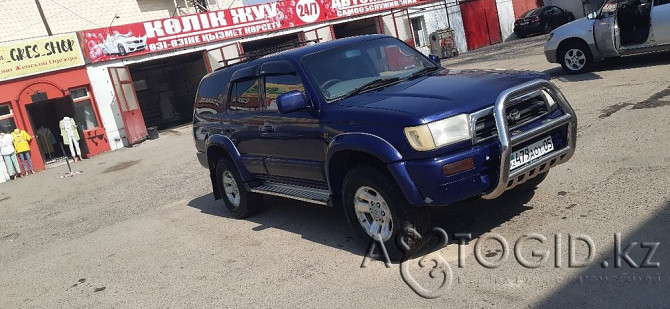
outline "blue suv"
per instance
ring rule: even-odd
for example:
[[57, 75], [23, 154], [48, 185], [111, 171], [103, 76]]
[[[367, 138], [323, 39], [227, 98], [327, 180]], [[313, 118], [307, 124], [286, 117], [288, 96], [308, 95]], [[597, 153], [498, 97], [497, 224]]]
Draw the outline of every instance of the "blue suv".
[[[570, 159], [576, 149], [576, 115], [558, 88], [548, 80], [548, 75], [534, 72], [454, 70], [442, 68], [437, 57], [426, 57], [400, 40], [381, 34], [342, 39], [298, 48], [229, 65], [202, 78], [195, 102], [193, 126], [197, 155], [202, 165], [209, 170], [215, 198], [220, 199], [235, 217], [243, 218], [260, 211], [263, 195], [273, 195], [323, 205], [342, 207], [348, 220], [361, 239], [381, 241], [390, 252], [401, 252], [395, 239], [410, 229], [422, 234], [430, 228], [430, 218], [426, 208], [444, 206], [474, 197], [492, 199], [515, 187], [534, 188], [547, 176], [549, 169]], [[413, 250], [419, 247], [418, 237], [410, 237], [404, 241]]]

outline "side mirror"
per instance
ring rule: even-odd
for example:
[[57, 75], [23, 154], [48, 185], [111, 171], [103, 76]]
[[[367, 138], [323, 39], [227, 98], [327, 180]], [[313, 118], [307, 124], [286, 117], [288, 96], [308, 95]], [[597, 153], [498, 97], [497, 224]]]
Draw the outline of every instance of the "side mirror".
[[431, 54], [427, 57], [431, 60], [430, 61], [439, 66], [441, 65], [440, 58], [436, 55]]
[[280, 113], [283, 114], [290, 113], [308, 107], [304, 97], [303, 93], [299, 91], [295, 90], [279, 95], [277, 98], [277, 106]]
[[588, 19], [592, 20], [597, 18], [598, 14], [598, 13], [594, 11], [595, 12], [591, 12], [587, 15], [587, 19]]

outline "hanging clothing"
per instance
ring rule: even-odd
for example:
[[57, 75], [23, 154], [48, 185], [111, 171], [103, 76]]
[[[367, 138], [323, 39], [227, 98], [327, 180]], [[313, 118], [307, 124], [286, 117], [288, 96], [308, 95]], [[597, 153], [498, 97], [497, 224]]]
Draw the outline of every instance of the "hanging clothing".
[[77, 142], [81, 139], [80, 138], [76, 125], [75, 120], [69, 117], [65, 117], [59, 122], [59, 126], [61, 131], [61, 135], [63, 139], [63, 143], [67, 145], [71, 144], [71, 141], [74, 140]]
[[16, 152], [19, 153], [30, 151], [29, 141], [31, 141], [32, 137], [24, 130], [15, 129], [11, 134], [13, 138], [14, 147]]
[[36, 138], [39, 147], [41, 151], [45, 154], [52, 154], [55, 150], [54, 145], [57, 141], [54, 136], [51, 130], [45, 127], [42, 127], [36, 131]]

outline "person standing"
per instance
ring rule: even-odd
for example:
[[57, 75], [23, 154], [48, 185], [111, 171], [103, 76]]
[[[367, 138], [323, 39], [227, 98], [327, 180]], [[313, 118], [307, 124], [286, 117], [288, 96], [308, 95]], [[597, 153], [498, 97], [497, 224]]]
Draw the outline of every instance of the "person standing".
[[79, 142], [80, 138], [75, 121], [75, 120], [71, 118], [66, 116], [59, 122], [59, 126], [61, 131], [61, 135], [63, 139], [63, 143], [69, 146], [70, 152], [74, 161], [76, 162], [78, 157], [80, 161], [82, 160], [80, 147]]
[[[30, 174], [28, 173], [34, 174], [33, 166], [30, 154], [30, 149], [29, 142], [33, 139], [25, 130], [21, 130], [17, 128], [12, 133], [14, 145], [15, 150], [19, 157], [21, 164], [26, 175]], [[28, 165], [25, 165], [27, 161]]]
[[17, 177], [21, 177], [21, 174], [16, 156], [15, 149], [13, 143], [13, 136], [4, 132], [0, 132], [0, 153], [6, 166], [8, 174], [11, 179], [16, 179]]

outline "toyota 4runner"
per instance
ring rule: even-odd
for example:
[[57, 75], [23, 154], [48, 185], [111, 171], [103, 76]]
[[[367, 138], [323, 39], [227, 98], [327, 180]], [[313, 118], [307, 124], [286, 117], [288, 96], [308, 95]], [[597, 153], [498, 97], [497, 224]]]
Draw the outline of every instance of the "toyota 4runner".
[[[369, 35], [315, 44], [227, 66], [202, 78], [195, 102], [193, 125], [195, 144], [200, 163], [209, 170], [215, 199], [221, 199], [234, 217], [243, 218], [258, 212], [264, 195], [274, 195], [316, 204], [343, 207], [346, 217], [361, 239], [382, 241], [388, 250], [399, 252], [394, 238], [410, 227], [420, 234], [428, 230], [430, 218], [426, 208], [449, 205], [472, 197], [492, 199], [517, 186], [534, 187], [544, 179], [551, 168], [570, 159], [576, 148], [576, 115], [563, 95], [544, 73], [511, 71], [463, 71], [443, 69], [435, 56], [426, 57], [400, 40], [382, 35]], [[410, 251], [417, 247], [417, 242], [410, 242]]]

